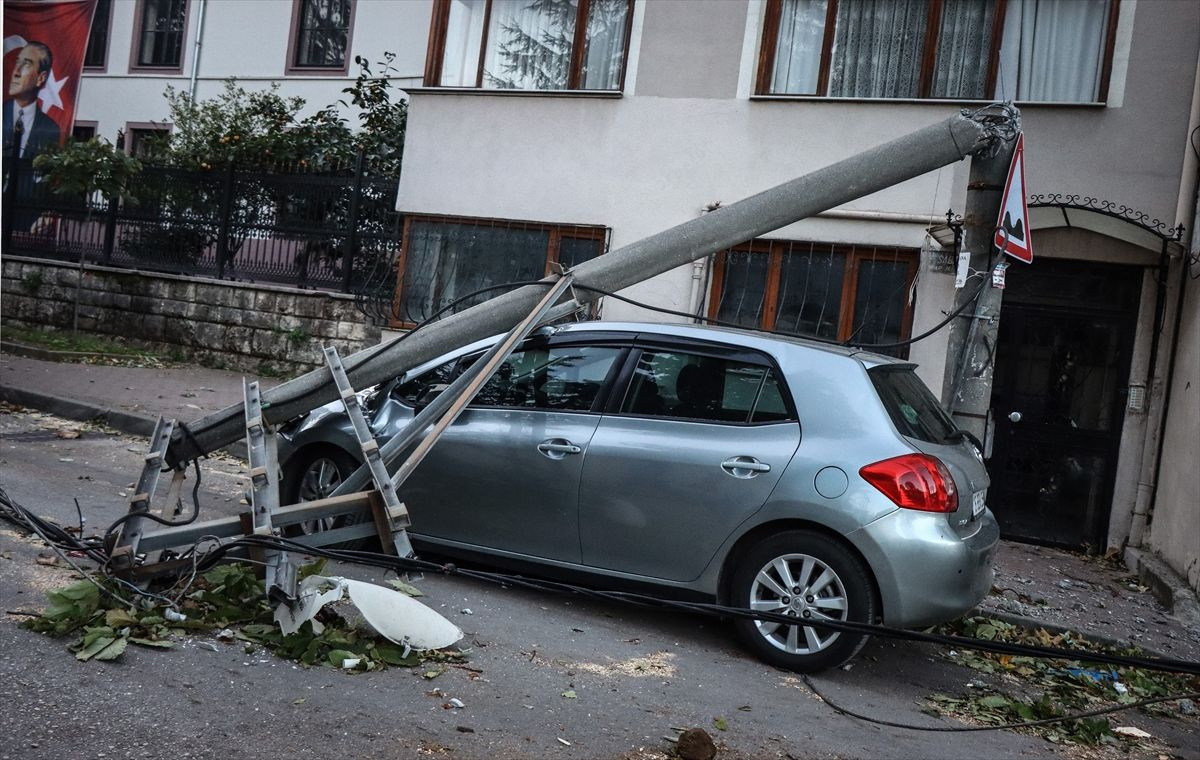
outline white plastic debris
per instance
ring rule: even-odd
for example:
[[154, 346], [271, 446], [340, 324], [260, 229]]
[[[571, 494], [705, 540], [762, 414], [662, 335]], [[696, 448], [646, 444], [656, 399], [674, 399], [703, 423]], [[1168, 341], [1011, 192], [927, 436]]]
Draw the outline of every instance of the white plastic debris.
[[1118, 694], [1123, 695], [1128, 693], [1128, 688], [1123, 684], [1119, 682], [1114, 682], [1113, 685], [1114, 689]]
[[1151, 734], [1138, 728], [1131, 726], [1121, 726], [1113, 729], [1113, 733], [1122, 736], [1140, 739], [1148, 739], [1153, 738]]
[[174, 609], [169, 608], [164, 611], [163, 615], [164, 619], [170, 622], [182, 622], [187, 620], [187, 615]]
[[361, 662], [361, 658], [344, 658], [340, 666], [344, 669], [351, 670], [357, 668]]
[[445, 618], [411, 597], [397, 591], [377, 585], [343, 578], [312, 575], [301, 582], [298, 592], [298, 601], [294, 609], [282, 603], [276, 608], [275, 619], [285, 635], [293, 633], [307, 620], [312, 622], [314, 632], [320, 633], [323, 627], [314, 617], [319, 610], [328, 603], [347, 598], [356, 606], [368, 624], [380, 634], [397, 644], [419, 650], [438, 649], [449, 646], [463, 637], [463, 632]]
[[465, 708], [465, 703], [461, 700], [457, 698], [451, 698], [446, 702], [453, 707], [459, 709]]

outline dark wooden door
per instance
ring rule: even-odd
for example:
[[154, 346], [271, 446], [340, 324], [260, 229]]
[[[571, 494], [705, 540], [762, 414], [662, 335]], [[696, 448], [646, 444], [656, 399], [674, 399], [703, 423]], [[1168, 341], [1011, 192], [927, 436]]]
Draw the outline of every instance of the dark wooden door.
[[1045, 260], [1011, 273], [1003, 305], [998, 340], [992, 400], [995, 423], [992, 454], [987, 464], [992, 481], [988, 499], [1006, 537], [1055, 545], [1102, 547], [1106, 536], [1123, 421], [1141, 277], [1141, 268]]

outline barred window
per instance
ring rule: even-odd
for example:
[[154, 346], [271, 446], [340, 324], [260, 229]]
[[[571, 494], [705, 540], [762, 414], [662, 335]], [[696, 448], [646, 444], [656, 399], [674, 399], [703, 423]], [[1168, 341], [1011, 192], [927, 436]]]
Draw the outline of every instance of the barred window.
[[[569, 268], [600, 255], [607, 249], [608, 231], [606, 227], [506, 220], [428, 216], [406, 217], [400, 265], [400, 282], [395, 314], [397, 325], [414, 325], [471, 292], [508, 282], [537, 280], [555, 271], [555, 265]], [[484, 301], [504, 291], [497, 290], [479, 294], [464, 302], [461, 308]]]
[[298, 69], [334, 69], [340, 71], [346, 69], [353, 7], [352, 0], [298, 0], [293, 39], [291, 66]]
[[[918, 250], [889, 247], [851, 246], [810, 242], [762, 239], [743, 244], [718, 254], [715, 263], [709, 314], [711, 318], [752, 328], [794, 333], [834, 341], [850, 341], [862, 345], [898, 342], [909, 338], [911, 326], [911, 292], [920, 258]], [[906, 349], [886, 352], [906, 356]]]

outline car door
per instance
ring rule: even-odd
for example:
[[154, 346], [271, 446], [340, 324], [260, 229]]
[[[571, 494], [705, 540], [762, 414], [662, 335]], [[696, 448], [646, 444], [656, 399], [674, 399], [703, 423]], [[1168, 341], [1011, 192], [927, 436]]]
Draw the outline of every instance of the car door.
[[[400, 492], [412, 516], [414, 534], [469, 546], [574, 563], [581, 559], [578, 538], [578, 488], [582, 462], [600, 417], [601, 394], [628, 348], [616, 341], [594, 346], [577, 340], [554, 343], [542, 338], [528, 342], [504, 361], [460, 418], [447, 430]], [[458, 370], [476, 358], [465, 357]]]
[[676, 582], [697, 578], [731, 532], [764, 504], [800, 442], [800, 427], [780, 375], [767, 356], [739, 349], [703, 344], [646, 343], [633, 350], [619, 386], [625, 391], [614, 395], [592, 439], [585, 458], [580, 489], [580, 525], [583, 564]]

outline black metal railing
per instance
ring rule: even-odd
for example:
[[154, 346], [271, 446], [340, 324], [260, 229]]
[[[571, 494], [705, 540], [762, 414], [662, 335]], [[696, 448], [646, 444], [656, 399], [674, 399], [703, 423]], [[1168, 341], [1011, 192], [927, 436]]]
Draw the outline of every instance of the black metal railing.
[[400, 246], [401, 220], [394, 208], [397, 178], [373, 174], [361, 157], [351, 166], [317, 172], [296, 167], [268, 170], [244, 170], [230, 166], [201, 172], [146, 164], [135, 180], [130, 200], [106, 202], [99, 194], [87, 198], [57, 195], [26, 159], [5, 160], [3, 252], [73, 262], [81, 260], [108, 266], [356, 293], [365, 305], [391, 300], [379, 290], [394, 282], [394, 265]]

